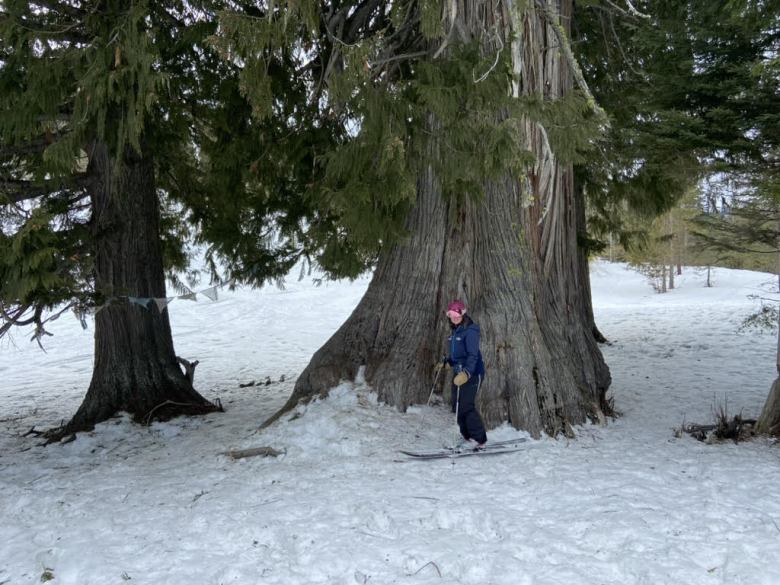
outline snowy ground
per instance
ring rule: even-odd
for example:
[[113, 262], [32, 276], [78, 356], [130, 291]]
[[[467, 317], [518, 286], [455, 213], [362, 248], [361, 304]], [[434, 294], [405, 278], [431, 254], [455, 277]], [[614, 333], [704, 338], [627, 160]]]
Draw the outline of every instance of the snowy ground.
[[[170, 308], [178, 354], [201, 361], [195, 378], [199, 389], [210, 399], [221, 398], [228, 412], [140, 428], [119, 417], [68, 444], [42, 447], [26, 431], [54, 425], [75, 412], [90, 378], [92, 331], [83, 332], [75, 319], [64, 317], [54, 324], [45, 355], [20, 335], [0, 349], [0, 585], [21, 585], [50, 580], [55, 584], [317, 584], [622, 585], [779, 584], [780, 576], [780, 445], [761, 440], [743, 444], [708, 445], [672, 435], [684, 420], [709, 423], [713, 406], [727, 404], [730, 414], [757, 415], [774, 377], [775, 338], [770, 334], [735, 333], [740, 321], [756, 306], [746, 295], [761, 293], [774, 282], [770, 275], [717, 269], [714, 288], [703, 288], [704, 275], [688, 270], [672, 293], [657, 296], [642, 277], [617, 264], [596, 263], [592, 270], [597, 323], [613, 344], [603, 348], [612, 372], [615, 403], [624, 416], [604, 427], [580, 426], [577, 441], [542, 439], [516, 454], [423, 462], [402, 460], [396, 450], [410, 445], [435, 446], [453, 435], [454, 424], [444, 408], [416, 408], [404, 415], [377, 403], [363, 384], [343, 384], [329, 399], [309, 406], [301, 416], [258, 434], [257, 426], [283, 402], [310, 355], [344, 320], [367, 287], [367, 279], [316, 286], [292, 281], [287, 288], [224, 293], [216, 303], [176, 301]], [[283, 457], [228, 460], [219, 451], [267, 444], [287, 451]], [[518, 436], [510, 427], [488, 433], [493, 440]], [[239, 384], [267, 379], [273, 382], [240, 389]]]

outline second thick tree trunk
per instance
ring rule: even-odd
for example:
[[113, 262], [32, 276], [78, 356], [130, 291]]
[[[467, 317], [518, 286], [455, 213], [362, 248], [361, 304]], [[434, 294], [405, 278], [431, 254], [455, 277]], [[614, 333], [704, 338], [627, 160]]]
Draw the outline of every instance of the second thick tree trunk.
[[[543, 129], [529, 121], [526, 140], [539, 161], [523, 182], [512, 177], [486, 185], [484, 201], [458, 205], [444, 201], [431, 171], [419, 176], [417, 205], [406, 222], [411, 238], [384, 251], [366, 294], [347, 321], [315, 355], [298, 380], [292, 397], [283, 411], [346, 380], [353, 380], [361, 366], [365, 366], [365, 376], [384, 402], [403, 408], [427, 400], [433, 366], [445, 350], [449, 328], [444, 312], [449, 299], [464, 299], [474, 320], [482, 327], [482, 350], [488, 375], [479, 396], [479, 407], [489, 427], [506, 421], [537, 436], [543, 431], [554, 435], [590, 418], [602, 418], [610, 375], [593, 336], [585, 257], [577, 247], [577, 213], [571, 164], [560, 164], [550, 152]], [[559, 97], [570, 87], [554, 34], [531, 8], [521, 18], [519, 57], [524, 60], [523, 92], [542, 92], [549, 98]], [[502, 12], [486, 6], [477, 15], [466, 8], [458, 12], [462, 27], [468, 31], [474, 20]], [[555, 6], [565, 16], [570, 15], [570, 1]], [[505, 31], [509, 14], [503, 13]]]
[[[780, 314], [777, 323], [778, 328], [776, 348], [776, 370], [778, 375], [771, 388], [768, 396], [757, 422], [756, 428], [759, 433], [775, 435], [780, 435]], [[778, 289], [780, 289], [780, 253], [777, 254]], [[777, 229], [780, 231], [780, 224]]]
[[159, 205], [154, 180], [154, 168], [151, 160], [132, 153], [125, 154], [121, 165], [112, 164], [105, 145], [97, 142], [91, 154], [89, 171], [95, 180], [92, 192], [92, 227], [96, 238], [95, 261], [95, 288], [108, 302], [95, 316], [95, 359], [91, 383], [80, 408], [61, 434], [85, 430], [121, 411], [131, 414], [136, 421], [145, 423], [153, 419], [166, 419], [181, 413], [198, 414], [218, 409], [196, 392], [179, 367], [174, 351], [167, 309], [160, 312], [153, 302], [146, 309], [129, 301], [128, 297], [165, 298], [165, 284], [159, 232]]

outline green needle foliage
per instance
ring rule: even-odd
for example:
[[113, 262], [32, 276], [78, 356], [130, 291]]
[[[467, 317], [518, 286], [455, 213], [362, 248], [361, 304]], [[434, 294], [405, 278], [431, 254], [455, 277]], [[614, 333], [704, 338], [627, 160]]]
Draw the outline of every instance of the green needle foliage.
[[554, 102], [540, 95], [511, 98], [509, 88], [513, 78], [507, 41], [489, 50], [479, 41], [450, 43], [442, 24], [443, 2], [326, 2], [109, 1], [97, 3], [60, 0], [3, 3], [0, 24], [0, 222], [0, 299], [8, 317], [19, 318], [25, 308], [38, 311], [66, 301], [91, 306], [105, 293], [94, 288], [93, 190], [110, 178], [97, 176], [91, 163], [95, 143], [107, 145], [116, 177], [129, 155], [152, 160], [161, 214], [161, 238], [167, 271], [183, 270], [187, 263], [186, 239], [206, 245], [214, 277], [226, 276], [257, 285], [283, 275], [302, 257], [318, 263], [332, 276], [356, 276], [374, 263], [381, 248], [406, 237], [404, 222], [416, 200], [417, 180], [430, 169], [447, 200], [480, 199], [486, 181], [525, 175], [533, 159], [523, 140], [522, 126], [529, 120], [544, 124], [555, 153], [563, 160], [584, 160], [602, 124], [579, 91]]
[[[442, 27], [442, 2], [333, 2], [322, 7], [313, 2], [271, 3], [263, 19], [230, 11], [220, 14], [221, 29], [214, 42], [225, 59], [242, 63], [241, 86], [257, 120], [263, 120], [278, 108], [277, 94], [268, 87], [273, 56], [288, 55], [296, 62], [294, 75], [311, 89], [306, 124], [331, 127], [330, 141], [317, 144], [304, 196], [313, 211], [301, 242], [308, 253], [333, 276], [355, 276], [373, 264], [381, 247], [404, 239], [404, 221], [416, 201], [417, 181], [428, 170], [432, 170], [444, 197], [451, 201], [482, 196], [485, 182], [509, 175], [524, 176], [533, 160], [523, 141], [522, 121], [529, 119], [544, 123], [557, 154], [563, 159], [574, 159], [590, 148], [600, 123], [582, 95], [576, 92], [564, 100], [550, 101], [536, 95], [517, 100], [509, 92], [512, 75], [508, 44], [488, 53], [476, 42], [443, 47], [447, 33]], [[256, 175], [256, 189], [269, 190], [264, 176]], [[304, 125], [298, 125], [291, 132], [304, 132]]]
[[772, 189], [770, 177], [777, 172], [778, 96], [777, 62], [780, 3], [748, 0], [712, 2], [702, 0], [646, 2], [632, 3], [647, 19], [615, 8], [619, 3], [590, 0], [578, 3], [574, 21], [577, 53], [595, 96], [611, 118], [610, 130], [597, 156], [579, 170], [589, 198], [592, 231], [597, 234], [622, 233], [626, 212], [650, 219], [668, 209], [704, 176], [722, 172], [755, 176], [755, 187], [765, 192]]
[[[6, 324], [28, 322], [25, 311], [33, 311], [40, 326], [42, 312], [67, 300], [83, 307], [99, 303], [105, 294], [94, 286], [94, 193], [99, 187], [110, 188], [130, 155], [153, 161], [161, 215], [160, 235], [167, 271], [183, 270], [188, 262], [186, 240], [209, 244], [209, 257], [217, 275], [217, 258], [226, 259], [224, 267], [230, 277], [258, 284], [286, 273], [302, 252], [295, 237], [309, 211], [297, 185], [313, 162], [313, 145], [332, 135], [325, 123], [316, 128], [297, 112], [308, 103], [308, 88], [290, 73], [284, 54], [269, 60], [267, 85], [276, 97], [274, 115], [255, 120], [242, 92], [239, 64], [222, 58], [209, 40], [217, 31], [216, 10], [225, 6], [225, 2], [133, 1], [80, 2], [75, 0], [44, 2], [10, 0], [0, 6], [0, 277], [0, 299]], [[107, 146], [112, 170], [100, 177], [92, 166], [96, 144]], [[252, 2], [230, 4], [245, 14], [258, 13]], [[251, 178], [262, 172], [266, 189], [261, 189]], [[290, 124], [305, 126], [306, 133], [290, 132]]]

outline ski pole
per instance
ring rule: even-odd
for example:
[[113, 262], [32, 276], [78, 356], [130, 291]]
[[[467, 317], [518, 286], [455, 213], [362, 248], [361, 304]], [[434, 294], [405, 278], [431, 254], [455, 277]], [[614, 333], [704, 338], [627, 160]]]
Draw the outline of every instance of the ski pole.
[[440, 373], [443, 368], [444, 367], [436, 369], [436, 373], [434, 379], [426, 406], [429, 406], [435, 390], [437, 381]]
[[[430, 406], [430, 403], [434, 394], [439, 375], [443, 368], [436, 369], [436, 371], [429, 396], [426, 406]], [[425, 421], [421, 418], [420, 422], [419, 422], [415, 431], [415, 436], [419, 438], [421, 428], [424, 422]]]
[[455, 418], [456, 429], [455, 432], [455, 439], [453, 443], [453, 447], [456, 447], [458, 443], [458, 436], [460, 433], [460, 428], [458, 424], [459, 404], [460, 387], [461, 386], [457, 385], [456, 399]]

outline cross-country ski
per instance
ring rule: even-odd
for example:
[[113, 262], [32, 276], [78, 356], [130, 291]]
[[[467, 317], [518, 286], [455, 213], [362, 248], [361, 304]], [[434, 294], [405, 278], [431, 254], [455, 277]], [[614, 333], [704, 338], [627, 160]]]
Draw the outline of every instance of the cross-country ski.
[[415, 459], [430, 459], [453, 458], [484, 455], [491, 455], [515, 452], [524, 448], [522, 444], [528, 440], [524, 438], [488, 443], [483, 448], [479, 449], [469, 446], [445, 448], [439, 450], [425, 451], [420, 451], [400, 450], [402, 454]]

